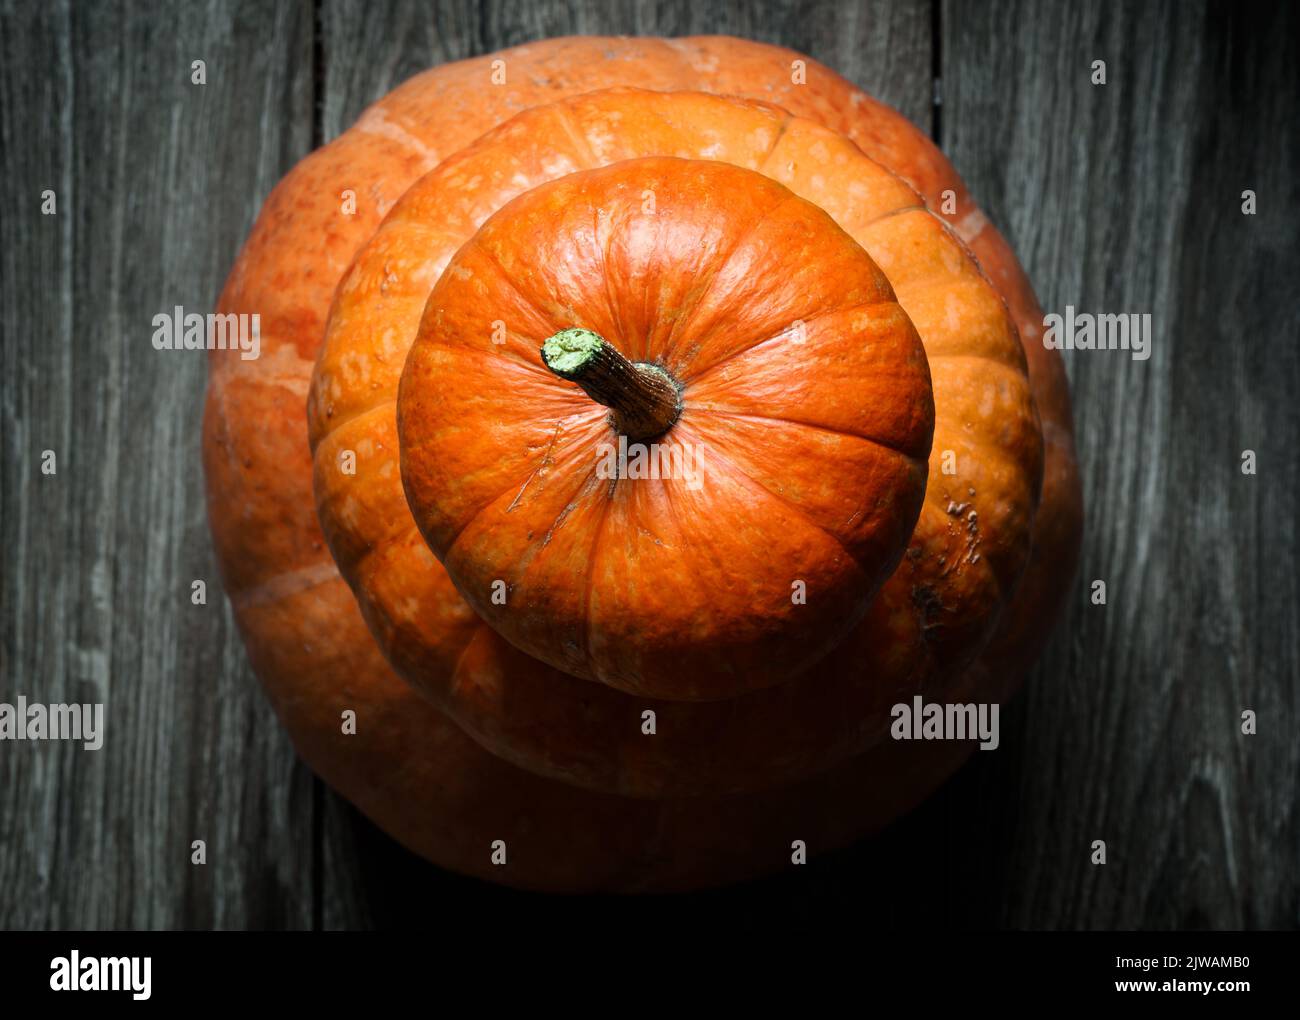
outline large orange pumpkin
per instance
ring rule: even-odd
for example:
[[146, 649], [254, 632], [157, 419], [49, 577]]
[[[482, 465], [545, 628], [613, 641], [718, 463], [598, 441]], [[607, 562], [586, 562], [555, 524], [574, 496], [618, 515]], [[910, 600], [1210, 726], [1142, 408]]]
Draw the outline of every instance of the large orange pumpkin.
[[[440, 864], [513, 884], [544, 888], [677, 888], [744, 877], [780, 866], [794, 837], [826, 849], [873, 830], [927, 794], [965, 755], [967, 746], [880, 744], [882, 709], [902, 691], [993, 701], [1015, 687], [1013, 677], [1037, 651], [1073, 567], [1080, 517], [1067, 399], [1059, 364], [1036, 340], [1042, 317], [1010, 252], [975, 209], [944, 159], [907, 123], [811, 61], [806, 85], [791, 85], [789, 51], [726, 39], [692, 40], [558, 40], [504, 52], [510, 86], [487, 88], [488, 59], [447, 66], [414, 79], [366, 113], [355, 129], [296, 168], [270, 198], [222, 296], [222, 310], [262, 313], [263, 361], [214, 357], [204, 440], [211, 512], [222, 568], [255, 665], [304, 757], [391, 833]], [[906, 555], [848, 638], [795, 679], [712, 703], [656, 701], [658, 736], [646, 740], [634, 727], [648, 699], [567, 675], [516, 650], [464, 604], [416, 529], [398, 471], [396, 388], [407, 344], [446, 345], [433, 317], [420, 326], [424, 301], [455, 254], [507, 200], [581, 168], [626, 185], [627, 160], [650, 156], [711, 159], [770, 176], [836, 221], [875, 259], [925, 343], [935, 387], [934, 451], [953, 450], [960, 474], [943, 476], [932, 457], [929, 489]], [[435, 707], [391, 675], [327, 555], [312, 507], [302, 401], [334, 288], [355, 252], [372, 237], [338, 299], [312, 405], [318, 458], [355, 421], [356, 476], [317, 475], [323, 516], [370, 625], [391, 662], [496, 755], [479, 749]], [[700, 657], [677, 676], [644, 658], [653, 641], [620, 658], [580, 657], [591, 675], [635, 689], [695, 698], [763, 686], [800, 663], [780, 625], [732, 647], [776, 647], [788, 656], [765, 675], [708, 683], [708, 640], [691, 646]], [[962, 212], [954, 225], [1008, 303], [1025, 344], [1022, 356], [991, 288], [962, 249], [910, 194], [873, 222], [852, 220], [865, 181], [892, 182], [862, 151], [932, 198], [951, 187]], [[464, 477], [415, 457], [406, 475], [420, 521], [437, 541], [443, 499]], [[607, 92], [539, 112], [536, 103], [617, 85], [750, 94], [809, 120], [736, 100]], [[584, 157], [569, 166], [526, 162], [558, 154], [527, 140], [532, 117], [555, 117]], [[429, 373], [411, 390], [411, 435], [436, 436], [444, 423], [422, 402], [443, 376]], [[778, 126], [774, 141], [747, 156], [730, 120]], [[522, 625], [510, 637], [570, 668], [576, 663]], [[390, 294], [417, 309], [410, 329], [365, 329], [409, 320], [379, 311]], [[520, 182], [447, 176], [479, 159]], [[414, 258], [392, 274], [375, 253], [397, 240]], [[353, 217], [338, 216], [337, 196], [348, 186], [367, 199]], [[490, 842], [505, 838], [515, 850], [505, 868], [490, 864]], [[339, 712], [358, 711], [357, 735], [340, 733]], [[340, 412], [339, 397], [372, 403], [361, 415]], [[459, 215], [429, 218], [459, 191]], [[375, 236], [377, 221], [408, 190], [391, 223]], [[722, 150], [704, 151], [703, 134], [719, 127]], [[472, 139], [520, 110], [524, 114], [466, 149]], [[1040, 451], [1045, 458], [1041, 505], [1034, 515]], [[756, 165], [782, 145], [796, 157]], [[412, 190], [417, 176], [465, 148]], [[452, 307], [470, 308], [447, 280]], [[827, 622], [809, 632], [825, 644]]]

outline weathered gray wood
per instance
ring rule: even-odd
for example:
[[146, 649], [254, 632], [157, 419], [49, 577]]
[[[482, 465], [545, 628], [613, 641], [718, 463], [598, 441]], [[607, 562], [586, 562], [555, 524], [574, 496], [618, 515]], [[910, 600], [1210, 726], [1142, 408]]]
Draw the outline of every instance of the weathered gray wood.
[[[1294, 7], [1044, 3], [945, 4], [934, 21], [929, 3], [449, 0], [382, 4], [303, 0], [297, 4], [76, 5], [0, 3], [0, 230], [0, 700], [106, 701], [109, 739], [99, 753], [60, 744], [0, 746], [0, 927], [361, 927], [467, 923], [484, 915], [539, 920], [554, 902], [443, 874], [401, 850], [298, 765], [254, 681], [220, 595], [204, 517], [197, 428], [205, 372], [201, 357], [152, 351], [150, 318], [177, 304], [206, 311], [270, 186], [316, 141], [332, 139], [372, 100], [424, 67], [553, 34], [730, 32], [805, 50], [929, 128], [934, 28], [943, 83], [941, 141], [987, 212], [1012, 240], [1048, 309], [1153, 313], [1156, 351], [1145, 363], [1115, 353], [1069, 354], [1088, 514], [1083, 563], [1070, 610], [1028, 690], [1003, 716], [1003, 751], [980, 755], [931, 801], [878, 839], [783, 878], [684, 899], [568, 899], [565, 917], [594, 929], [679, 926], [690, 911], [856, 928], [1014, 927], [1293, 927], [1300, 923], [1300, 649], [1296, 558], [1300, 376], [1297, 231], [1300, 65], [1283, 45], [1300, 28]], [[58, 191], [59, 215], [40, 216], [40, 190]], [[208, 866], [188, 864], [193, 838], [208, 840]], [[209, 581], [208, 606], [189, 604], [191, 580]], [[207, 60], [208, 85], [189, 85], [190, 60]], [[1088, 603], [1093, 578], [1107, 580], [1109, 605]], [[1239, 735], [1244, 708], [1259, 713], [1259, 735]], [[1088, 863], [1091, 840], [1107, 840], [1109, 864]], [[1257, 451], [1259, 475], [1240, 474], [1241, 450]], [[58, 475], [39, 474], [43, 449], [58, 452]], [[1093, 59], [1107, 60], [1107, 85], [1088, 83]], [[1240, 214], [1244, 189], [1258, 192], [1259, 216]]]
[[407, 78], [431, 66], [482, 54], [535, 39], [573, 34], [673, 36], [727, 34], [788, 46], [821, 60], [929, 130], [931, 114], [931, 8], [927, 0], [875, 1], [846, 4], [828, 0], [765, 0], [761, 2], [704, 4], [681, 0], [658, 3], [630, 0], [567, 3], [556, 0], [485, 0], [481, 3], [453, 0], [431, 3], [408, 0], [382, 5], [343, 0], [324, 0], [320, 12], [324, 131], [326, 141], [348, 128], [366, 107]]
[[[1045, 5], [1028, 2], [944, 5], [944, 147], [1021, 255], [1047, 309], [1152, 313], [1155, 338], [1151, 360], [1137, 363], [1122, 353], [1068, 352], [1088, 516], [1081, 574], [1067, 619], [1028, 691], [1018, 763], [1003, 762], [994, 806], [1006, 826], [997, 841], [1003, 924], [1038, 927], [1293, 927], [1300, 923], [1300, 823], [1296, 505], [1300, 501], [1297, 331], [1300, 265], [1297, 231], [1300, 74], [1291, 43], [1300, 33], [1294, 5]], [[1088, 586], [1096, 578], [1107, 582], [1108, 605], [1092, 606]], [[1090, 865], [1089, 845], [1106, 839], [1109, 864]], [[1258, 736], [1240, 734], [1244, 709], [1259, 713]], [[1258, 192], [1259, 215], [1242, 215], [1244, 189]], [[1241, 474], [1244, 449], [1257, 451], [1258, 476]], [[1106, 60], [1107, 84], [1090, 84], [1092, 60]]]
[[[6, 743], [0, 750], [0, 927], [279, 927], [311, 924], [311, 777], [295, 760], [249, 670], [221, 591], [208, 536], [199, 453], [199, 425], [206, 368], [202, 352], [155, 352], [151, 318], [176, 306], [207, 312], [267, 190], [310, 146], [310, 6], [207, 4], [6, 4], [0, 25], [4, 223], [2, 328], [3, 492], [0, 581], [3, 586], [1, 701], [105, 702], [106, 739], [98, 752], [67, 743]], [[193, 839], [207, 840], [207, 866], [189, 863]], [[47, 448], [57, 454], [57, 475], [41, 476], [40, 455]], [[57, 191], [57, 216], [41, 215], [41, 190]], [[191, 61], [206, 60], [207, 85], [191, 85]], [[191, 604], [191, 581], [208, 584], [207, 606]]]

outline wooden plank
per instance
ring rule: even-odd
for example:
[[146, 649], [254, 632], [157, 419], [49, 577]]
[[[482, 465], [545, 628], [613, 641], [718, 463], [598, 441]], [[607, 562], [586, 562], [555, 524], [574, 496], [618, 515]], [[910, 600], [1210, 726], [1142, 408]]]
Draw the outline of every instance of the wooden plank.
[[[722, 32], [790, 46], [823, 61], [928, 128], [931, 109], [931, 18], [929, 5], [923, 2], [842, 4], [829, 0], [732, 4], [580, 2], [517, 0], [507, 3], [404, 2], [387, 5], [363, 5], [327, 0], [320, 9], [323, 134], [328, 141], [347, 128], [363, 109], [410, 75], [441, 62], [482, 54], [537, 38], [570, 34], [620, 34], [674, 36]], [[332, 792], [327, 796], [323, 820], [323, 921], [327, 928], [419, 926], [433, 913], [449, 924], [459, 910], [468, 922], [486, 905], [506, 906], [523, 916], [549, 901], [438, 872], [387, 839]], [[646, 920], [669, 915], [648, 901], [604, 900], [597, 897], [565, 908], [587, 912], [597, 924], [634, 903]], [[762, 884], [762, 898], [785, 897], [795, 911], [810, 897], [804, 885], [780, 881]], [[851, 860], [818, 879], [832, 899], [833, 874], [845, 878], [857, 873]], [[736, 909], [754, 909], [755, 897], [722, 893]]]
[[[999, 823], [969, 830], [974, 853], [992, 863], [1003, 924], [1033, 927], [1294, 927], [1300, 898], [1298, 792], [1296, 509], [1300, 499], [1297, 325], [1297, 64], [1280, 41], [1300, 34], [1294, 5], [1189, 4], [1048, 6], [1027, 2], [944, 5], [942, 19], [944, 145], [993, 220], [1008, 233], [1049, 311], [1151, 312], [1155, 336], [1150, 361], [1135, 361], [1122, 352], [1068, 352], [1088, 516], [1081, 572], [1066, 622], [1028, 690], [1011, 758], [976, 764], [997, 779], [978, 809]], [[1095, 607], [1088, 598], [1093, 579], [1106, 580], [1109, 604]], [[1242, 710], [1258, 712], [1258, 736], [1240, 734]], [[1108, 864], [1089, 864], [1090, 844], [1107, 840]], [[1244, 189], [1259, 194], [1259, 215], [1242, 215]], [[1257, 451], [1258, 476], [1241, 474], [1244, 449]], [[1091, 64], [1106, 61], [1106, 85], [1090, 84]]]
[[927, 0], [875, 0], [846, 4], [832, 0], [762, 0], [758, 2], [704, 4], [683, 0], [658, 3], [647, 0], [482, 0], [441, 0], [435, 3], [405, 0], [383, 5], [323, 0], [320, 13], [324, 132], [327, 141], [351, 125], [365, 107], [414, 74], [438, 64], [484, 54], [537, 39], [574, 34], [668, 36], [727, 34], [790, 47], [824, 62], [928, 131], [931, 117], [931, 9]]
[[[1, 24], [5, 227], [0, 385], [4, 427], [0, 573], [3, 589], [1, 701], [104, 702], [107, 736], [98, 752], [67, 743], [6, 744], [0, 755], [0, 928], [306, 927], [311, 921], [311, 778], [296, 762], [250, 672], [221, 591], [207, 534], [198, 429], [207, 367], [202, 352], [157, 352], [151, 345], [153, 315], [175, 308], [207, 312], [266, 192], [311, 145], [311, 6], [212, 3], [177, 5], [7, 4]], [[48, 448], [57, 454], [57, 475], [41, 476], [39, 455]], [[57, 216], [41, 216], [41, 190], [57, 190]], [[207, 840], [207, 866], [189, 863], [193, 839]], [[207, 605], [191, 604], [191, 581], [207, 582]], [[191, 84], [191, 61], [206, 61], [207, 85]]]

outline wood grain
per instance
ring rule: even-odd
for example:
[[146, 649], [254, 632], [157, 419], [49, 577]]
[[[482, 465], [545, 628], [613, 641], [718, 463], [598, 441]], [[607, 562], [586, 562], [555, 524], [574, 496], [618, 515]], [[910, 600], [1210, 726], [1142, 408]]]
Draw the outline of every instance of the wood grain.
[[[6, 743], [0, 751], [0, 927], [275, 927], [311, 925], [311, 775], [296, 762], [251, 674], [220, 589], [205, 519], [198, 427], [206, 370], [203, 352], [158, 352], [151, 345], [153, 315], [177, 306], [207, 312], [267, 190], [310, 146], [310, 9], [216, 3], [202, 5], [8, 4], [2, 17], [4, 249], [3, 253], [3, 510], [0, 572], [4, 609], [0, 701], [104, 702], [107, 734], [99, 752], [64, 742]], [[57, 216], [41, 215], [41, 191], [57, 191]], [[41, 450], [56, 451], [57, 475], [40, 474]], [[207, 85], [191, 85], [191, 61], [206, 60]], [[207, 841], [207, 865], [189, 863], [194, 839]], [[191, 582], [208, 584], [207, 605], [191, 604]]]
[[[1300, 831], [1297, 572], [1298, 311], [1297, 64], [1280, 41], [1300, 35], [1294, 5], [1218, 4], [1074, 5], [1054, 10], [1028, 3], [946, 4], [943, 22], [945, 147], [992, 219], [1007, 232], [1049, 311], [1144, 312], [1153, 315], [1153, 355], [1143, 363], [1122, 352], [1067, 352], [1088, 518], [1077, 593], [1057, 640], [1027, 689], [1019, 762], [999, 786], [1002, 924], [1039, 927], [1294, 927], [1300, 923]], [[1089, 864], [1089, 845], [1098, 838], [1107, 842], [1108, 865]], [[1241, 712], [1258, 713], [1258, 736], [1241, 735]], [[1089, 585], [1106, 580], [1107, 606], [1091, 605]], [[1242, 215], [1244, 189], [1258, 192], [1259, 215]], [[1259, 456], [1258, 476], [1241, 474], [1245, 449]], [[1107, 84], [1091, 84], [1092, 61], [1106, 61]]]
[[[443, 874], [397, 847], [299, 765], [254, 681], [219, 589], [204, 516], [197, 430], [205, 370], [201, 355], [153, 351], [151, 317], [176, 305], [207, 311], [266, 193], [298, 157], [347, 128], [365, 106], [422, 68], [549, 35], [730, 33], [791, 46], [824, 61], [937, 135], [990, 217], [1008, 234], [1049, 310], [1152, 313], [1156, 339], [1148, 362], [1113, 353], [1068, 353], [1088, 513], [1082, 568], [1068, 614], [1025, 693], [1004, 712], [1002, 751], [980, 755], [932, 800], [878, 839], [775, 879], [691, 897], [565, 900], [566, 921], [593, 931], [626, 925], [667, 931], [689, 919], [918, 930], [937, 928], [1294, 927], [1300, 924], [1300, 633], [1296, 522], [1300, 490], [1298, 173], [1300, 64], [1280, 41], [1300, 37], [1293, 5], [869, 2], [516, 0], [82, 5], [0, 2], [0, 148], [3, 152], [0, 332], [0, 700], [105, 701], [109, 739], [98, 753], [56, 743], [0, 747], [0, 927], [427, 927], [461, 930], [485, 917], [543, 922], [555, 901]], [[208, 865], [189, 864], [191, 839], [207, 839]], [[190, 605], [191, 580], [208, 581], [208, 606]], [[208, 85], [190, 85], [190, 60], [207, 60]], [[58, 192], [58, 216], [40, 215], [42, 189]], [[1108, 605], [1089, 603], [1091, 580], [1107, 581]], [[1241, 191], [1258, 193], [1259, 215], [1241, 215]], [[40, 475], [43, 449], [57, 451], [58, 475]], [[1108, 864], [1089, 864], [1092, 840], [1107, 841]], [[1239, 733], [1244, 708], [1258, 713], [1258, 735]], [[1258, 475], [1240, 473], [1242, 450], [1257, 452]], [[1094, 59], [1107, 61], [1107, 85], [1089, 83]], [[943, 105], [931, 106], [936, 71]]]

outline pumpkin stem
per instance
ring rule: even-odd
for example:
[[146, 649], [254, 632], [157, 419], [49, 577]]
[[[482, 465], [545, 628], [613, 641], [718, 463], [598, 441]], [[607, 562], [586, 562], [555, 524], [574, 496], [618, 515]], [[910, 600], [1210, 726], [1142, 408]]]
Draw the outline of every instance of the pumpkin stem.
[[612, 409], [615, 429], [634, 441], [651, 439], [664, 433], [677, 421], [682, 408], [680, 391], [676, 382], [668, 372], [657, 365], [631, 362], [598, 334], [584, 328], [570, 328], [558, 332], [546, 340], [541, 350], [542, 358], [547, 367], [559, 377], [575, 382], [594, 400]]

